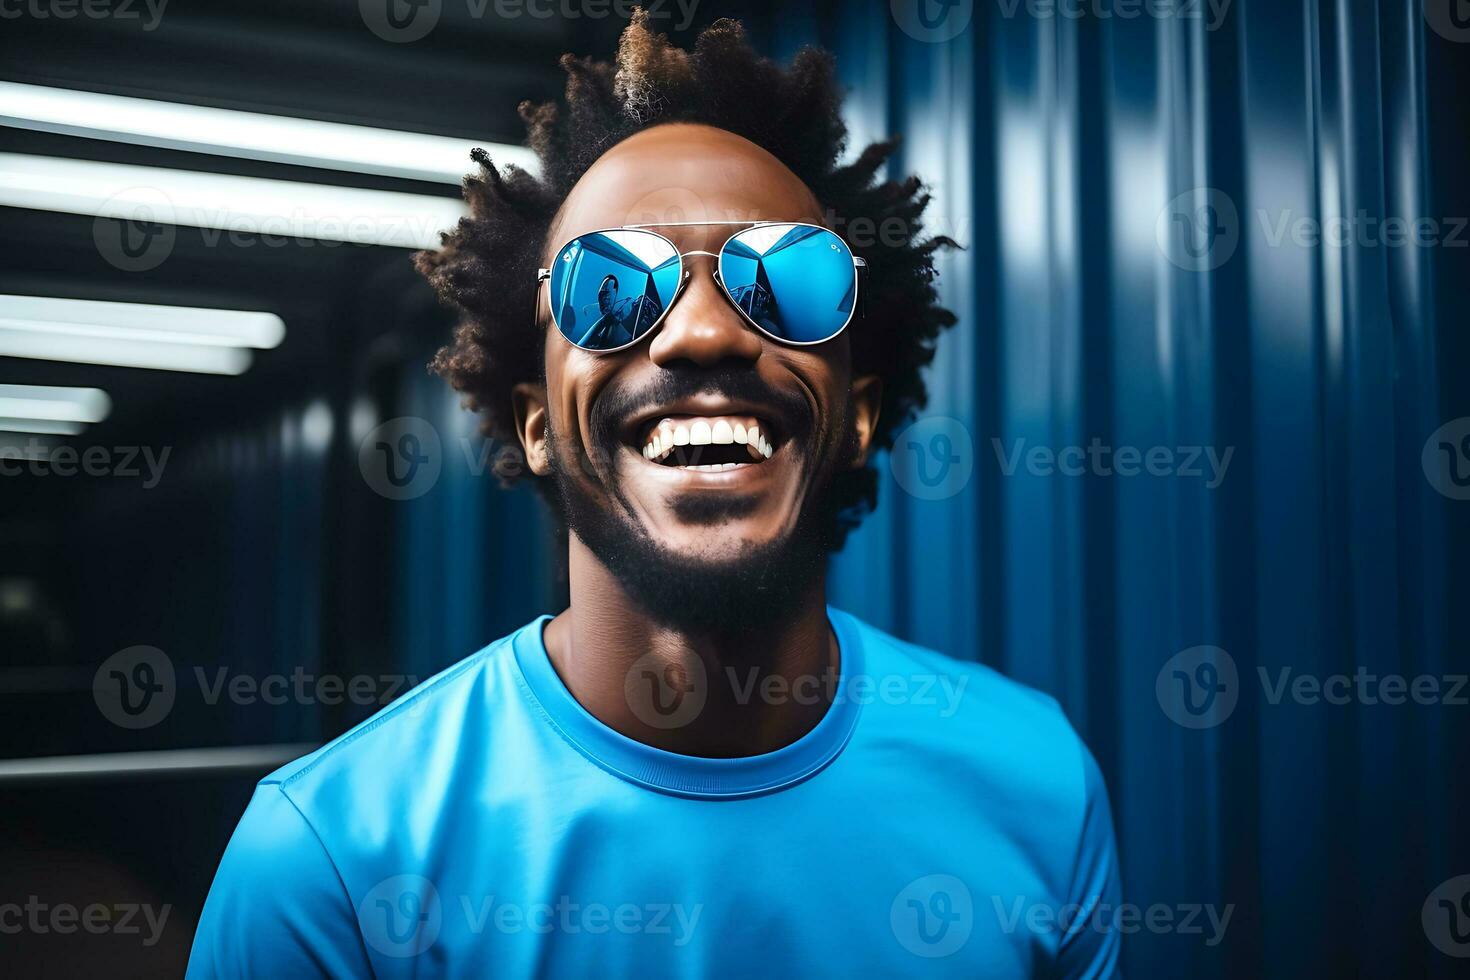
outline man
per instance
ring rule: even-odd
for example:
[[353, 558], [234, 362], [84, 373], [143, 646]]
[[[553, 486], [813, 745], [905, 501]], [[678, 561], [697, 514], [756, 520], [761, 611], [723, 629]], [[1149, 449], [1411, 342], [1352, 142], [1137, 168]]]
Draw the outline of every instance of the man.
[[[489, 645], [334, 742], [264, 779], [229, 845], [203, 914], [189, 971], [194, 976], [1113, 976], [1119, 942], [1104, 918], [1119, 900], [1109, 806], [1097, 767], [1054, 703], [983, 668], [910, 646], [824, 604], [825, 559], [875, 497], [872, 456], [925, 397], [920, 371], [951, 315], [936, 304], [931, 253], [950, 242], [915, 235], [926, 200], [918, 182], [876, 182], [889, 144], [838, 167], [844, 137], [829, 58], [806, 50], [785, 70], [753, 54], [736, 23], [714, 24], [688, 53], [651, 34], [641, 16], [625, 31], [616, 65], [564, 58], [570, 77], [564, 105], [523, 107], [542, 174], [498, 170], [480, 153], [481, 174], [465, 182], [473, 214], [419, 265], [465, 320], [435, 365], [484, 415], [487, 434], [517, 449], [567, 530], [570, 607]], [[909, 234], [850, 243], [835, 230], [862, 218]]]

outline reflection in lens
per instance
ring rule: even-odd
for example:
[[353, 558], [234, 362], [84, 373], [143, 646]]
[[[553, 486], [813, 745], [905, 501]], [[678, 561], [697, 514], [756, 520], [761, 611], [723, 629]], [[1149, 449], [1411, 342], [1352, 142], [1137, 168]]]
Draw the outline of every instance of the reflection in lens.
[[739, 233], [726, 243], [720, 255], [721, 281], [733, 301], [750, 319], [774, 337], [798, 343], [811, 343], [826, 340], [838, 334], [851, 318], [856, 289], [856, 271], [851, 253], [840, 237], [827, 229], [790, 224], [756, 226]]
[[590, 350], [611, 350], [632, 343], [654, 326], [676, 294], [680, 275], [680, 260], [674, 245], [654, 233], [633, 229], [593, 233], [575, 238], [560, 250], [553, 264], [550, 289], [553, 316], [560, 331], [572, 343]]

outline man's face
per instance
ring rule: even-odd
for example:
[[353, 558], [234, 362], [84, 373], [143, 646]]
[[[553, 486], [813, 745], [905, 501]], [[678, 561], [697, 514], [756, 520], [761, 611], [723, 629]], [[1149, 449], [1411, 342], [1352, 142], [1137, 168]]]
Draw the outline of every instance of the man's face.
[[[551, 325], [546, 287], [539, 291], [538, 318], [545, 330], [546, 385], [517, 388], [517, 410], [533, 470], [554, 475], [574, 533], [611, 567], [630, 549], [672, 574], [727, 572], [753, 560], [779, 561], [816, 519], [834, 472], [862, 463], [876, 415], [876, 380], [852, 378], [848, 336], [811, 347], [789, 347], [764, 336], [742, 319], [713, 279], [715, 258], [697, 254], [684, 260], [690, 278], [654, 334], [618, 353], [596, 354], [573, 347]], [[576, 235], [628, 224], [668, 221], [789, 220], [823, 224], [823, 213], [807, 187], [769, 153], [735, 134], [703, 126], [673, 123], [644, 131], [619, 144], [594, 164], [573, 189], [550, 233], [540, 264], [549, 267], [559, 246]], [[716, 251], [739, 226], [656, 227], [683, 251]], [[703, 441], [708, 430], [710, 445], [686, 445], [658, 460], [644, 454], [652, 438]], [[757, 428], [771, 455], [751, 445], [720, 441]]]

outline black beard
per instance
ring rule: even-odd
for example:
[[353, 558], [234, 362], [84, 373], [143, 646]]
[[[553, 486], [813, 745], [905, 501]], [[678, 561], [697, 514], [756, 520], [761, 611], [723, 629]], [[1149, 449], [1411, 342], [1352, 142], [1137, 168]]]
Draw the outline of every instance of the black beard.
[[[705, 560], [671, 553], [623, 511], [592, 496], [560, 455], [552, 427], [547, 427], [548, 456], [552, 463], [553, 503], [563, 521], [617, 579], [630, 598], [656, 623], [688, 635], [717, 637], [724, 642], [768, 632], [792, 622], [814, 585], [825, 575], [838, 524], [838, 509], [830, 475], [815, 489], [787, 537], [748, 548], [733, 559]], [[682, 519], [706, 525], [714, 536], [726, 519], [743, 511], [746, 504], [738, 499], [728, 501], [696, 496], [686, 507], [678, 507]], [[846, 433], [839, 459], [850, 459], [856, 450], [856, 432]], [[615, 482], [607, 488], [615, 499], [622, 499]], [[819, 426], [814, 442], [821, 445], [824, 434]], [[787, 448], [795, 453], [798, 448], [794, 441]], [[610, 469], [616, 466], [616, 458], [607, 461]]]

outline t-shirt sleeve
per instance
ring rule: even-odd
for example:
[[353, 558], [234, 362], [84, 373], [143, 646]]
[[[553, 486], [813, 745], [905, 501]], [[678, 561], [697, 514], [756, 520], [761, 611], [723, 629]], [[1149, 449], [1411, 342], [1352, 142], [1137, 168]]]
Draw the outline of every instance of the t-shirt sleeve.
[[364, 977], [372, 975], [350, 898], [332, 861], [310, 824], [275, 782], [259, 785], [226, 849], [205, 904], [192, 949], [187, 979], [260, 977]]
[[1120, 937], [1117, 927], [1117, 914], [1122, 899], [1114, 831], [1108, 795], [1100, 770], [1089, 752], [1082, 747], [1085, 792], [1084, 811], [1069, 903], [1072, 908], [1087, 911], [1072, 918], [1058, 948], [1057, 976], [1069, 980], [1089, 980], [1120, 977]]

